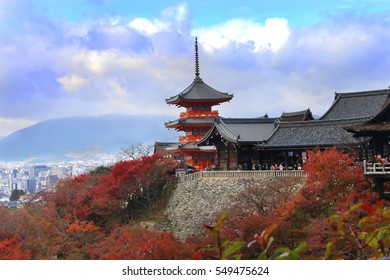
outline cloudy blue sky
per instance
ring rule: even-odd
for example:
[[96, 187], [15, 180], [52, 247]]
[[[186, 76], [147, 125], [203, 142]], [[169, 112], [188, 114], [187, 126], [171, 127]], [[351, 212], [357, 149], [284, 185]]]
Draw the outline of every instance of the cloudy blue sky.
[[198, 35], [200, 46], [200, 74], [205, 82], [218, 90], [234, 94], [234, 100], [217, 108], [224, 117], [256, 117], [267, 113], [271, 116], [279, 116], [283, 111], [288, 112], [310, 108], [314, 114], [322, 115], [331, 104], [336, 92], [360, 91], [387, 88], [390, 84], [390, 0], [330, 0], [326, 1], [298, 0], [249, 1], [220, 0], [211, 1], [139, 0], [69, 0], [65, 1], [39, 0], [0, 0], [0, 136], [5, 136], [14, 131], [42, 120], [70, 116], [99, 115], [117, 113], [136, 115], [166, 115], [170, 121], [178, 116], [179, 109], [166, 104], [164, 99], [177, 94], [188, 86], [194, 78], [194, 37]]

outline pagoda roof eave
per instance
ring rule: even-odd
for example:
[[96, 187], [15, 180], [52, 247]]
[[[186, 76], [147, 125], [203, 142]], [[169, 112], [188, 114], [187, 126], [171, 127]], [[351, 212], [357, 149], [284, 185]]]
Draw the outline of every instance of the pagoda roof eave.
[[194, 126], [211, 126], [213, 123], [214, 122], [214, 118], [181, 118], [176, 120], [165, 123], [165, 126], [168, 128], [173, 128], [181, 126], [185, 126], [189, 127]]
[[180, 98], [176, 100], [172, 101], [166, 101], [166, 103], [170, 105], [174, 105], [178, 107], [183, 107], [190, 106], [194, 104], [205, 104], [215, 105], [213, 106], [218, 105], [225, 102], [229, 102], [232, 98], [231, 96], [230, 98], [220, 99], [198, 99], [196, 100], [192, 99], [188, 99]]
[[191, 103], [207, 102], [214, 103], [220, 103], [228, 101], [233, 98], [233, 94], [224, 93], [217, 90], [204, 83], [202, 79], [196, 76], [194, 80], [187, 88], [177, 95], [166, 99], [166, 104], [173, 104], [177, 105], [184, 102]]
[[195, 144], [198, 142], [189, 142], [185, 143], [178, 143], [171, 146], [166, 149], [168, 151], [174, 153], [189, 152], [210, 153], [214, 153], [216, 150], [217, 149], [213, 146], [206, 146], [200, 147]]

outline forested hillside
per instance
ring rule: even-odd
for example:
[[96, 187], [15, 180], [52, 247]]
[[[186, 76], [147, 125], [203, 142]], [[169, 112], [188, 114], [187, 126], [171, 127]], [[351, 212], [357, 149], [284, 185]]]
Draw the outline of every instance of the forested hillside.
[[45, 161], [50, 160], [81, 159], [85, 160], [94, 159], [102, 154], [106, 154], [117, 155], [121, 149], [131, 143], [150, 143], [157, 139], [161, 141], [170, 141], [176, 138], [175, 132], [166, 129], [162, 124], [167, 117], [161, 116], [142, 116], [120, 115], [103, 115], [95, 117], [73, 117], [54, 119], [39, 122], [36, 124], [17, 131], [1, 139], [0, 136], [0, 161], [22, 161], [33, 158]]
[[110, 167], [101, 167], [88, 174], [60, 182], [54, 192], [40, 193], [21, 209], [0, 208], [0, 259], [254, 259], [367, 259], [389, 257], [390, 247], [390, 212], [388, 202], [379, 200], [364, 177], [360, 166], [352, 158], [333, 149], [322, 152], [318, 150], [309, 152], [309, 162], [304, 166], [308, 176], [304, 185], [300, 190], [291, 190], [285, 181], [274, 182], [266, 188], [247, 188], [237, 196], [232, 205], [216, 216], [213, 223], [205, 225], [206, 233], [193, 235], [183, 240], [176, 237], [169, 230], [161, 231], [140, 225], [143, 217], [155, 217], [155, 211], [164, 201], [171, 187], [166, 184], [174, 175], [175, 162], [157, 155], [145, 156], [140, 159], [120, 162]]

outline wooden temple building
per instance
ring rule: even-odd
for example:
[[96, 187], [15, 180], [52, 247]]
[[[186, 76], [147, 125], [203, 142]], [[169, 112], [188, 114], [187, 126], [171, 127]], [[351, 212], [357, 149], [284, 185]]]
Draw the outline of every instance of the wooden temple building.
[[252, 169], [252, 164], [255, 160], [259, 163], [263, 161], [264, 157], [257, 147], [271, 136], [274, 130], [276, 118], [269, 118], [266, 114], [264, 117], [243, 119], [245, 118], [224, 118], [220, 117], [216, 118], [212, 127], [198, 143], [199, 146], [207, 146], [212, 145], [216, 147], [217, 153], [217, 160], [216, 165], [218, 169], [229, 170], [235, 170], [239, 168], [246, 169]]
[[280, 121], [284, 122], [291, 121], [309, 121], [314, 120], [314, 118], [309, 108], [307, 110], [296, 112], [283, 112], [281, 116], [280, 117]]
[[263, 168], [268, 168], [272, 165], [278, 165], [282, 164], [285, 169], [295, 169], [304, 164], [306, 157], [306, 151], [317, 148], [336, 147], [343, 150], [359, 149], [363, 140], [346, 131], [345, 127], [366, 121], [374, 116], [379, 112], [389, 96], [389, 90], [375, 90], [362, 92], [336, 93], [334, 101], [327, 112], [317, 120], [305, 117], [309, 115], [308, 112], [283, 113], [281, 117], [275, 118], [231, 119], [218, 117], [214, 122], [213, 126], [198, 143], [199, 146], [215, 145], [217, 152], [217, 165], [220, 169], [229, 170], [234, 170], [244, 166], [248, 169], [253, 169], [257, 164]]
[[390, 97], [389, 95], [381, 110], [372, 118], [367, 121], [348, 126], [345, 129], [350, 132], [356, 137], [360, 138], [364, 137], [370, 139], [370, 149], [367, 151], [364, 169], [365, 176], [374, 180], [375, 187], [380, 196], [384, 198], [390, 199], [390, 165], [389, 161], [390, 157]]
[[[390, 150], [389, 89], [355, 92], [335, 93], [334, 101], [324, 115], [315, 120], [310, 109], [296, 112], [283, 112], [279, 117], [270, 117], [266, 115], [255, 118], [227, 118], [219, 116], [218, 111], [213, 110], [213, 106], [219, 105], [232, 99], [233, 95], [219, 91], [209, 86], [200, 78], [198, 49], [197, 40], [195, 40], [195, 79], [187, 88], [177, 95], [166, 99], [166, 103], [185, 109], [176, 120], [165, 123], [165, 127], [186, 133], [176, 143], [155, 143], [158, 148], [182, 161], [183, 165], [193, 167], [198, 171], [209, 168], [223, 170], [252, 169], [268, 169], [272, 166], [277, 165], [287, 169], [297, 169], [305, 163], [307, 150], [337, 146], [338, 149], [361, 151], [360, 159], [368, 159], [370, 155], [382, 155], [383, 158], [390, 157]], [[383, 182], [390, 178], [390, 165], [384, 169], [388, 174], [376, 175], [378, 188], [383, 190]], [[367, 176], [371, 176], [367, 168]], [[359, 149], [365, 145], [365, 150]]]
[[[355, 137], [344, 129], [345, 127], [353, 124], [360, 123], [375, 115], [380, 109], [384, 103], [388, 95], [388, 90], [377, 90], [373, 91], [342, 93], [336, 93], [335, 98], [333, 103], [325, 114], [317, 120], [306, 122], [299, 121], [295, 122], [287, 122], [277, 121], [277, 125], [273, 134], [259, 148], [269, 153], [271, 162], [282, 162], [288, 169], [295, 165], [304, 164], [307, 150], [318, 148], [336, 147], [341, 150], [359, 150], [363, 140]], [[364, 157], [364, 154], [359, 157]]]

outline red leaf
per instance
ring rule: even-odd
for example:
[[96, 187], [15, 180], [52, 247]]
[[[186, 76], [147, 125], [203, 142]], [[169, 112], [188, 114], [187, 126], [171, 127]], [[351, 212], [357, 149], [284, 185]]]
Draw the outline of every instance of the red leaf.
[[371, 215], [375, 214], [375, 209], [370, 205], [372, 204], [366, 203], [362, 205], [361, 208], [365, 210], [371, 214]]

